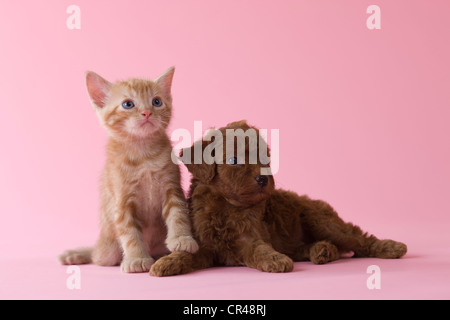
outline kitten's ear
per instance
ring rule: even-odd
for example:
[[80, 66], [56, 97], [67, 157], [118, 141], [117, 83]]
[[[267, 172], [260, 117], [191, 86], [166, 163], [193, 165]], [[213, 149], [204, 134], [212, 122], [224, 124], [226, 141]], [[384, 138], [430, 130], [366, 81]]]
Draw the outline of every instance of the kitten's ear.
[[164, 95], [168, 98], [172, 97], [171, 96], [171, 91], [172, 81], [175, 69], [175, 67], [172, 67], [167, 70], [153, 82], [157, 83], [162, 90]]
[[112, 85], [112, 84], [94, 72], [88, 71], [86, 74], [86, 86], [92, 103], [94, 107], [103, 108], [105, 104], [107, 96]]

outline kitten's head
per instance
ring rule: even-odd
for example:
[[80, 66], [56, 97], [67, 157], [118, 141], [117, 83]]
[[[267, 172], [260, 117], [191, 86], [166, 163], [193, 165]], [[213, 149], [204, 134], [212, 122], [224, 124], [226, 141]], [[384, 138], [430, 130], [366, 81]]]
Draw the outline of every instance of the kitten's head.
[[91, 102], [99, 117], [101, 123], [106, 129], [109, 135], [118, 139], [135, 138], [149, 138], [158, 131], [165, 130], [169, 123], [171, 117], [172, 107], [171, 87], [174, 71], [174, 67], [172, 67], [154, 81], [139, 79], [133, 79], [112, 83], [93, 72], [86, 72], [86, 84]]

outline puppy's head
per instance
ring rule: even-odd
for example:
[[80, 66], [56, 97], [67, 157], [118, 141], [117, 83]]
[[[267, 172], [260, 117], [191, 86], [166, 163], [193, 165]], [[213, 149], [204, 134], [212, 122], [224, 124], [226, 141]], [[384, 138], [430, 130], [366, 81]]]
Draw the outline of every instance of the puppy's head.
[[182, 150], [180, 156], [195, 180], [199, 183], [208, 185], [234, 205], [239, 206], [250, 206], [258, 203], [268, 198], [274, 189], [274, 180], [272, 175], [267, 175], [270, 171], [269, 156], [269, 149], [264, 139], [260, 136], [257, 128], [249, 126], [246, 121], [232, 122], [225, 127], [215, 130], [210, 130], [203, 140], [195, 142], [192, 147]]

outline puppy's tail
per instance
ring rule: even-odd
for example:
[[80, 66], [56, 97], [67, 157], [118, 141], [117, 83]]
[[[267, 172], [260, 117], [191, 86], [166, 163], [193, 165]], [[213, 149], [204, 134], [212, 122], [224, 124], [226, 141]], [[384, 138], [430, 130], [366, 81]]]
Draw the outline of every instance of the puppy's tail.
[[93, 248], [78, 248], [80, 249], [71, 250], [67, 250], [60, 255], [58, 257], [59, 262], [64, 265], [73, 265], [88, 264], [92, 263], [92, 256]]

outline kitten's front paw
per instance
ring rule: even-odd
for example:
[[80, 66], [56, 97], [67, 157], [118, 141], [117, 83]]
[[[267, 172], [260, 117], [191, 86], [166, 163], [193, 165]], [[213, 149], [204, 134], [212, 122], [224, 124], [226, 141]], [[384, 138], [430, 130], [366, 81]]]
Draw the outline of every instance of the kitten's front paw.
[[149, 257], [150, 258], [124, 258], [124, 259], [121, 264], [121, 271], [125, 273], [137, 273], [148, 272], [155, 261], [153, 258]]
[[171, 252], [183, 251], [191, 253], [194, 253], [198, 251], [199, 247], [197, 243], [193, 237], [189, 236], [179, 236], [179, 237], [168, 239], [166, 240], [166, 244], [168, 248]]

